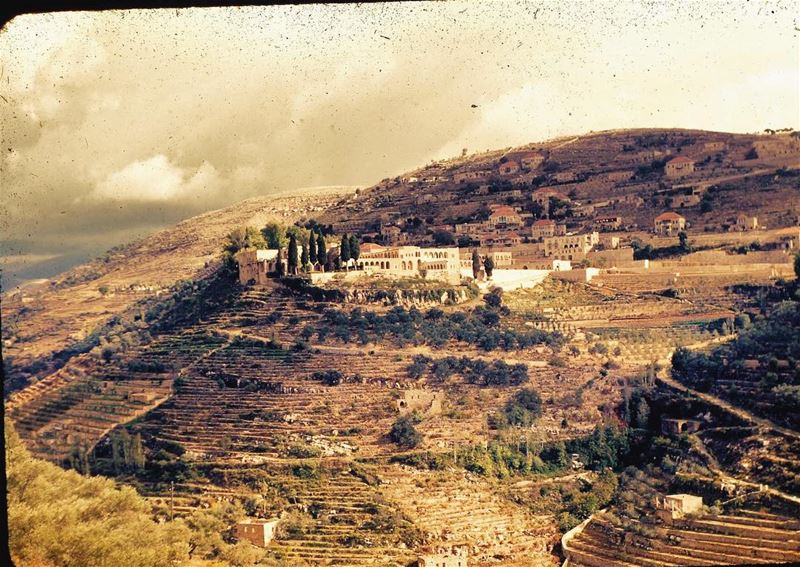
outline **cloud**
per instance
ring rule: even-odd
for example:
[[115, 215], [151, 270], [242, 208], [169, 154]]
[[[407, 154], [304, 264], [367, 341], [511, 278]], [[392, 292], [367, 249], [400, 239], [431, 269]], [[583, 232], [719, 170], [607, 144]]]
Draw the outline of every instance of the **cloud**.
[[193, 172], [187, 168], [182, 168], [172, 164], [165, 155], [159, 154], [147, 159], [131, 163], [119, 170], [111, 173], [98, 184], [90, 194], [90, 198], [101, 201], [107, 199], [115, 201], [167, 201], [191, 198], [204, 199], [218, 192], [221, 184], [220, 176], [214, 166], [205, 161]]
[[439, 158], [458, 155], [464, 146], [474, 151], [539, 141], [554, 136], [629, 126], [677, 126], [746, 131], [797, 124], [797, 40], [790, 3], [731, 4], [708, 0], [702, 12], [687, 10], [679, 3], [598, 3], [477, 3], [455, 2], [313, 5], [42, 14], [17, 17], [0, 33], [0, 184], [4, 191], [0, 212], [0, 253], [13, 242], [14, 252], [65, 254], [75, 248], [98, 253], [130, 236], [257, 195], [270, 195], [300, 187], [370, 184]]

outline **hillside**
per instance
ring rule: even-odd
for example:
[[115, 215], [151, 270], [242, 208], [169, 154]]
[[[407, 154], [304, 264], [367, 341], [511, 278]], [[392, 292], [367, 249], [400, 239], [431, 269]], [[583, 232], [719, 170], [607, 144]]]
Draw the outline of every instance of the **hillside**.
[[[4, 405], [26, 447], [35, 457], [132, 486], [151, 504], [154, 518], [183, 517], [193, 532], [191, 559], [249, 565], [259, 560], [276, 565], [408, 565], [423, 553], [464, 550], [472, 565], [557, 565], [561, 559], [560, 536], [601, 509], [613, 505], [612, 516], [597, 515], [573, 547], [580, 565], [686, 563], [669, 546], [699, 525], [712, 524], [699, 547], [718, 536], [748, 537], [748, 529], [770, 528], [764, 557], [780, 556], [779, 540], [797, 527], [775, 528], [788, 511], [766, 497], [740, 513], [717, 508], [695, 523], [650, 535], [655, 550], [613, 558], [614, 543], [630, 540], [652, 503], [633, 496], [645, 483], [654, 494], [680, 488], [715, 495], [707, 486], [731, 477], [746, 483], [768, 483], [776, 500], [799, 497], [797, 420], [770, 415], [784, 398], [796, 398], [797, 345], [780, 334], [785, 323], [796, 327], [796, 308], [779, 305], [797, 293], [791, 263], [799, 178], [790, 167], [795, 151], [770, 159], [750, 152], [762, 137], [681, 130], [639, 130], [601, 133], [535, 144], [530, 171], [483, 183], [454, 181], [464, 171], [496, 171], [527, 149], [504, 150], [436, 164], [348, 195], [259, 198], [191, 219], [68, 272], [37, 290], [4, 295], [2, 306], [6, 383], [15, 389]], [[368, 241], [426, 244], [456, 236], [452, 223], [484, 222], [490, 204], [517, 207], [526, 231], [542, 212], [530, 195], [551, 185], [571, 196], [558, 221], [582, 235], [607, 213], [623, 216], [622, 226], [603, 235], [651, 243], [649, 265], [632, 258], [598, 270], [591, 282], [580, 269], [541, 274], [532, 287], [501, 290], [490, 282], [368, 276], [344, 269], [329, 278], [274, 277], [259, 285], [241, 285], [233, 263], [222, 260], [226, 236], [235, 228], [315, 220]], [[677, 185], [704, 186], [696, 203], [684, 207], [689, 243], [648, 232]], [[281, 519], [274, 540], [263, 550], [231, 542], [231, 525], [244, 516]], [[526, 238], [508, 247], [475, 245], [484, 253], [511, 250], [514, 259], [492, 276], [500, 282], [503, 269], [523, 273], [544, 243]], [[666, 181], [664, 155], [692, 155], [701, 163], [703, 151], [712, 158], [679, 182]], [[662, 418], [703, 421], [697, 435], [662, 435]], [[705, 360], [724, 359], [741, 373], [733, 378], [700, 374]], [[768, 230], [728, 230], [741, 206]], [[743, 400], [730, 387], [745, 385], [760, 396]], [[692, 375], [668, 371], [683, 356]], [[589, 266], [596, 258], [589, 254], [574, 263]], [[759, 359], [747, 369], [738, 355]], [[683, 476], [702, 476], [703, 483], [692, 485]], [[588, 204], [600, 212], [578, 213]]]
[[[481, 207], [491, 203], [502, 203], [530, 211], [532, 192], [545, 188], [552, 189], [594, 210], [584, 215], [578, 211], [567, 220], [569, 230], [591, 227], [594, 216], [620, 216], [628, 230], [651, 229], [653, 218], [663, 209], [678, 208], [697, 231], [730, 225], [741, 212], [760, 217], [761, 224], [772, 228], [796, 225], [800, 208], [797, 177], [775, 178], [776, 169], [800, 166], [800, 150], [796, 143], [783, 152], [783, 144], [790, 144], [788, 135], [750, 135], [690, 130], [643, 129], [601, 132], [490, 152], [434, 163], [391, 179], [386, 179], [362, 192], [359, 198], [348, 201], [345, 207], [330, 210], [323, 218], [363, 232], [380, 232], [380, 224], [403, 224], [406, 218], [413, 216], [423, 220], [423, 225], [413, 227], [418, 237], [434, 230], [479, 218]], [[671, 178], [663, 174], [664, 163], [678, 156], [687, 156], [696, 162], [696, 170], [685, 178]], [[504, 173], [501, 169], [504, 163], [526, 153], [540, 156], [531, 165]], [[684, 206], [680, 197], [703, 196], [709, 187], [715, 187], [709, 199], [710, 211], [701, 213], [700, 200], [686, 199]], [[762, 157], [751, 153], [755, 145], [767, 146]]]
[[3, 295], [2, 308], [4, 361], [18, 368], [32, 365], [35, 375], [42, 375], [53, 368], [51, 357], [72, 345], [79, 344], [111, 318], [123, 313], [140, 300], [162, 294], [178, 282], [203, 279], [218, 268], [222, 244], [230, 231], [240, 226], [262, 226], [268, 222], [290, 223], [302, 218], [313, 217], [336, 199], [336, 193], [324, 195], [271, 198], [254, 198], [220, 211], [213, 211], [187, 220], [129, 245], [110, 250], [106, 255], [90, 263], [79, 266], [40, 285], [20, 291], [8, 290]]

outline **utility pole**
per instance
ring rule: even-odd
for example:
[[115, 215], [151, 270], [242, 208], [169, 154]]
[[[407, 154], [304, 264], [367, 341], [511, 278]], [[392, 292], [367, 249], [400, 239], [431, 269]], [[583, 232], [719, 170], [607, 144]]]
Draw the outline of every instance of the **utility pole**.
[[170, 489], [171, 493], [170, 498], [170, 521], [174, 520], [174, 481], [171, 481], [171, 485]]

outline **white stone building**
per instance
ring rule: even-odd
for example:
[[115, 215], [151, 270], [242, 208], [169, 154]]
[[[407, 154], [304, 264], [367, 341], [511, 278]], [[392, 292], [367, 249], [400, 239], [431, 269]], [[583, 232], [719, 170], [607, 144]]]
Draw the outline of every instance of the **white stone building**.
[[544, 238], [543, 242], [544, 246], [544, 253], [546, 257], [564, 260], [577, 261], [582, 260], [593, 247], [599, 243], [599, 233], [595, 231], [587, 234], [569, 235], [549, 237]]
[[460, 279], [460, 266], [458, 248], [454, 247], [442, 248], [423, 248], [415, 246], [384, 247], [376, 244], [369, 244], [361, 246], [361, 252], [357, 265], [358, 269], [366, 272], [396, 277], [418, 277], [441, 280], [450, 283], [458, 283]]

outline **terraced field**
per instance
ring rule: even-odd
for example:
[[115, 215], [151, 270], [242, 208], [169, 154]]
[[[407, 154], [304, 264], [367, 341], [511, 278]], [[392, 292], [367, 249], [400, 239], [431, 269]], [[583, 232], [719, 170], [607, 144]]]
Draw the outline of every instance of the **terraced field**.
[[742, 509], [733, 514], [707, 515], [673, 521], [673, 525], [655, 527], [653, 536], [638, 536], [614, 526], [601, 514], [595, 516], [580, 533], [569, 541], [566, 552], [570, 565], [580, 567], [651, 567], [693, 565], [718, 565], [787, 563], [800, 561], [800, 523], [796, 519], [758, 511]]
[[[525, 443], [542, 444], [589, 435], [621, 397], [627, 379], [656, 358], [666, 358], [678, 346], [703, 344], [724, 338], [706, 324], [720, 314], [689, 301], [548, 280], [541, 288], [504, 294], [510, 312], [501, 323], [520, 332], [540, 329], [564, 332], [569, 340], [560, 353], [544, 344], [506, 350], [488, 350], [452, 339], [435, 348], [424, 341], [390, 335], [380, 337], [354, 330], [344, 334], [331, 323], [330, 310], [337, 310], [346, 318], [356, 315], [387, 316], [393, 307], [381, 304], [342, 304], [275, 284], [258, 290], [231, 288], [231, 301], [194, 323], [174, 326], [147, 343], [105, 360], [88, 354], [76, 358], [57, 372], [13, 397], [8, 407], [20, 433], [36, 455], [62, 463], [78, 450], [107, 452], [112, 434], [123, 429], [141, 436], [149, 459], [158, 460], [163, 448], [178, 447], [181, 452], [158, 475], [149, 469], [119, 477], [134, 484], [156, 507], [158, 516], [185, 515], [219, 501], [239, 501], [255, 516], [282, 515], [282, 527], [267, 553], [286, 565], [407, 565], [423, 547], [466, 547], [474, 561], [507, 565], [556, 564], [554, 552], [559, 530], [554, 510], [536, 515], [510, 487], [514, 480], [482, 478], [462, 470], [423, 471], [390, 462], [404, 452], [387, 435], [397, 417], [396, 400], [409, 388], [435, 389], [445, 395], [441, 414], [426, 416], [415, 426], [424, 437], [417, 450], [443, 453], [470, 450], [500, 435], [488, 428], [488, 416], [502, 412], [519, 388], [470, 383], [458, 372], [440, 380], [429, 374], [413, 379], [408, 369], [421, 354], [434, 361], [448, 356], [523, 365], [542, 400], [542, 415], [525, 434]], [[604, 560], [595, 525], [576, 544], [576, 560], [593, 565], [592, 553]], [[677, 564], [667, 548], [652, 549], [628, 565]], [[710, 430], [705, 434], [710, 451], [725, 459]], [[442, 313], [464, 312], [475, 305], [441, 306]], [[739, 466], [743, 455], [731, 455], [731, 466]], [[325, 385], [324, 376], [336, 374], [335, 384]]]

